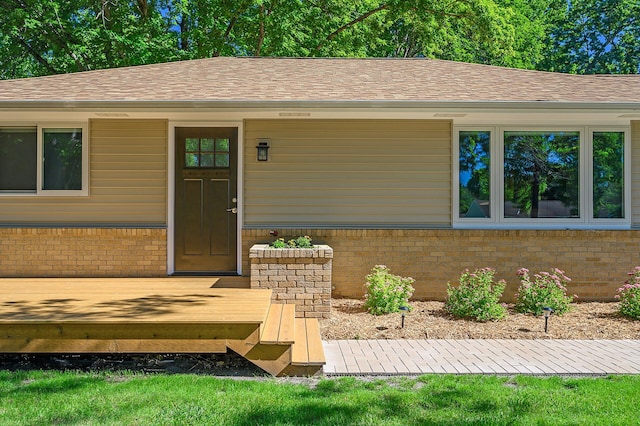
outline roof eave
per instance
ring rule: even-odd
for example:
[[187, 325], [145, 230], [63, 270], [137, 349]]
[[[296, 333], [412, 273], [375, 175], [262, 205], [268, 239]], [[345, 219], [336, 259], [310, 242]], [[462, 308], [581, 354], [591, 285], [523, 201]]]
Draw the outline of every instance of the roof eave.
[[445, 109], [499, 109], [503, 108], [527, 110], [535, 109], [590, 110], [598, 109], [605, 110], [629, 110], [640, 111], [640, 102], [583, 102], [550, 100], [528, 101], [418, 101], [396, 100], [370, 100], [336, 101], [331, 100], [297, 101], [282, 100], [270, 101], [257, 100], [253, 101], [225, 100], [150, 101], [130, 100], [106, 101], [72, 101], [60, 100], [34, 101], [24, 100], [20, 101], [6, 100], [0, 100], [0, 110], [115, 110], [119, 109], [136, 110], [171, 110], [194, 109], [217, 109], [236, 110], [249, 109], [253, 110], [292, 109]]

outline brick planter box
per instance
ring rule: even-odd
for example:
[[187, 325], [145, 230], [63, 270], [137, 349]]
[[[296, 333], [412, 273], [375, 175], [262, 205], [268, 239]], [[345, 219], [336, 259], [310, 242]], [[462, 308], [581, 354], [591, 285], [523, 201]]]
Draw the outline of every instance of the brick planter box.
[[296, 316], [310, 318], [330, 318], [332, 280], [331, 276], [332, 270], [333, 249], [326, 245], [318, 245], [308, 249], [290, 248], [278, 249], [272, 248], [267, 244], [256, 244], [250, 248], [249, 256], [251, 263], [251, 288], [265, 288], [272, 289], [273, 293], [272, 300], [277, 303], [294, 303], [296, 307]]

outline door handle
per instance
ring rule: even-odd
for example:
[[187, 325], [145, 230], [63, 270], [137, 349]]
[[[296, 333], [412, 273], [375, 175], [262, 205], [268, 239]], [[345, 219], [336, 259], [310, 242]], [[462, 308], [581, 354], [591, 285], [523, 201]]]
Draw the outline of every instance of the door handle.
[[238, 210], [235, 206], [234, 208], [225, 209], [227, 210], [225, 211], [235, 214], [237, 214]]

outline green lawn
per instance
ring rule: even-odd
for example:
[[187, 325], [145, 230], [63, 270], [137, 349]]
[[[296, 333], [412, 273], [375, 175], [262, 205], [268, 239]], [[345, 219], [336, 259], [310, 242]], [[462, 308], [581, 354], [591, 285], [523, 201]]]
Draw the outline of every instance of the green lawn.
[[143, 375], [115, 373], [8, 372], [0, 370], [0, 424], [5, 425], [39, 424], [122, 425], [292, 425], [307, 424], [330, 425], [375, 425], [379, 424], [402, 425], [511, 425], [515, 424], [556, 425], [579, 424], [628, 425], [640, 423], [640, 377], [582, 378], [578, 379], [517, 377], [513, 378], [486, 376], [424, 376], [419, 378], [366, 381], [349, 378], [320, 380], [316, 385], [284, 383], [275, 379], [242, 381], [194, 375]]

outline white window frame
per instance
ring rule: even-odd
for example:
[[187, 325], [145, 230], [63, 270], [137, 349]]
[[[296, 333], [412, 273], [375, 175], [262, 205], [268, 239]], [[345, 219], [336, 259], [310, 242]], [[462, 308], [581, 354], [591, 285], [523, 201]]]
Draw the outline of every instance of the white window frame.
[[[467, 229], [631, 229], [631, 147], [630, 126], [519, 126], [508, 125], [478, 126], [467, 125], [454, 127], [453, 131], [452, 222], [454, 228]], [[571, 218], [517, 219], [504, 217], [504, 135], [506, 131], [523, 131], [565, 132], [578, 131], [580, 135], [579, 205], [581, 218]], [[490, 154], [491, 178], [490, 190], [491, 218], [460, 218], [459, 205], [459, 143], [461, 131], [491, 131]], [[593, 158], [592, 153], [594, 132], [624, 132], [624, 191], [623, 195], [624, 211], [624, 219], [593, 218]]]
[[[57, 122], [53, 123], [3, 124], [0, 127], [12, 127], [35, 128], [37, 133], [37, 147], [36, 190], [29, 192], [0, 192], [0, 197], [10, 197], [61, 196], [65, 197], [84, 196], [89, 196], [89, 156], [88, 125], [84, 122]], [[44, 147], [44, 130], [53, 129], [68, 129], [82, 129], [82, 189], [78, 190], [43, 190]]]
[[[487, 226], [488, 224], [496, 222], [497, 215], [499, 214], [498, 203], [498, 198], [494, 188], [496, 179], [499, 179], [497, 168], [494, 164], [496, 160], [495, 154], [498, 148], [498, 144], [496, 139], [497, 127], [479, 126], [454, 126], [453, 157], [454, 158], [453, 165], [453, 222], [454, 226], [474, 228]], [[460, 166], [460, 160], [459, 156], [460, 148], [460, 139], [459, 135], [461, 131], [490, 132], [490, 214], [491, 218], [464, 218], [460, 217], [459, 207], [460, 199], [460, 182], [459, 178]]]
[[589, 194], [587, 206], [588, 210], [590, 223], [615, 226], [623, 223], [630, 228], [631, 224], [631, 177], [631, 134], [630, 127], [614, 126], [592, 126], [588, 128], [587, 139], [587, 149], [590, 154], [593, 150], [593, 134], [596, 132], [624, 132], [624, 162], [623, 166], [624, 182], [623, 200], [624, 210], [624, 218], [620, 219], [600, 218], [593, 218], [593, 157], [590, 156], [587, 170], [588, 174], [588, 181], [591, 185], [589, 189]]

